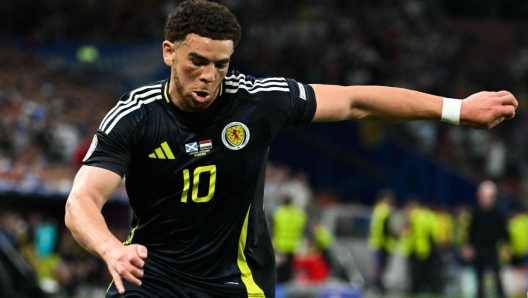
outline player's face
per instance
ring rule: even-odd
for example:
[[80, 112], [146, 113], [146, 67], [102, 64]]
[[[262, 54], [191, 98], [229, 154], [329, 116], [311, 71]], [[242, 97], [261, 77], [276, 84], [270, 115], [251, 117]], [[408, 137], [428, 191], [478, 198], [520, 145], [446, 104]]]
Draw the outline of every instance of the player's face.
[[227, 73], [230, 61], [230, 57], [233, 52], [234, 46], [232, 40], [215, 40], [194, 34], [188, 34], [185, 40], [175, 43], [164, 41], [163, 45], [164, 59], [165, 63], [171, 67], [171, 83], [169, 88], [169, 92], [175, 104], [181, 109], [185, 111], [197, 111], [202, 110], [209, 106], [219, 93], [219, 85]]

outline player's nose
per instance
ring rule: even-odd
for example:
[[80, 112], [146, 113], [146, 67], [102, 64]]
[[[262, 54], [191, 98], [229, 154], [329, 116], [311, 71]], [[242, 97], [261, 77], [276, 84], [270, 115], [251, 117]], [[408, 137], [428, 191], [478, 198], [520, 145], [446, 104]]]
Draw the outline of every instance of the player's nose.
[[202, 68], [202, 73], [200, 79], [202, 82], [207, 83], [209, 84], [214, 82], [215, 80], [215, 67], [212, 63]]

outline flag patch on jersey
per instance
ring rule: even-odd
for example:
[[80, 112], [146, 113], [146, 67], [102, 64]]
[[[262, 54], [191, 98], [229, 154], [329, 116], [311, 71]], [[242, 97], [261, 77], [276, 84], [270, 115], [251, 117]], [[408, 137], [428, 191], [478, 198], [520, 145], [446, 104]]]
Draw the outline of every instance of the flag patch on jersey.
[[92, 154], [96, 148], [98, 143], [98, 139], [96, 134], [93, 138], [91, 144], [88, 151], [87, 152], [84, 158], [83, 157], [83, 162], [87, 160]]
[[300, 83], [298, 83], [299, 89], [299, 97], [304, 100], [306, 100], [306, 93], [304, 85]]
[[196, 157], [200, 156], [203, 156], [210, 152], [212, 148], [212, 141], [210, 140], [204, 140], [204, 141], [189, 143], [185, 145], [186, 154], [187, 152], [188, 154]]
[[212, 148], [212, 141], [210, 140], [203, 140], [205, 141], [201, 141], [199, 142], [200, 148], [200, 150], [207, 150]]
[[185, 144], [185, 149], [186, 153], [189, 153], [198, 151], [198, 146], [197, 142], [195, 142], [191, 143]]
[[175, 157], [172, 152], [167, 142], [163, 142], [160, 147], [156, 148], [153, 153], [152, 152], [149, 156], [149, 158], [158, 159], [175, 159]]

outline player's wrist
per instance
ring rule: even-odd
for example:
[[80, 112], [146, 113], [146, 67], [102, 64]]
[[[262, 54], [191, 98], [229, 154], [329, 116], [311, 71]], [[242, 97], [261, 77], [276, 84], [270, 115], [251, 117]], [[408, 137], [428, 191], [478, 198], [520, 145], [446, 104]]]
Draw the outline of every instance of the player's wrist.
[[442, 109], [441, 120], [442, 122], [446, 122], [452, 124], [459, 125], [460, 123], [460, 119], [462, 103], [462, 100], [449, 98], [443, 98], [443, 104]]
[[99, 245], [99, 249], [98, 253], [101, 258], [106, 261], [112, 254], [112, 252], [116, 249], [123, 247], [124, 245], [116, 239], [112, 239], [112, 237], [106, 241], [104, 241]]

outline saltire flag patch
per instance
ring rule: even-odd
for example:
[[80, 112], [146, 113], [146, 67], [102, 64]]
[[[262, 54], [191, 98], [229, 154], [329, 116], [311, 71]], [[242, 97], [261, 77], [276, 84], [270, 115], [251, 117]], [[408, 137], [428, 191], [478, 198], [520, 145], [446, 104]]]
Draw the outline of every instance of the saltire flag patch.
[[191, 143], [185, 144], [185, 147], [186, 153], [194, 152], [198, 151], [198, 146], [197, 142], [195, 142]]

